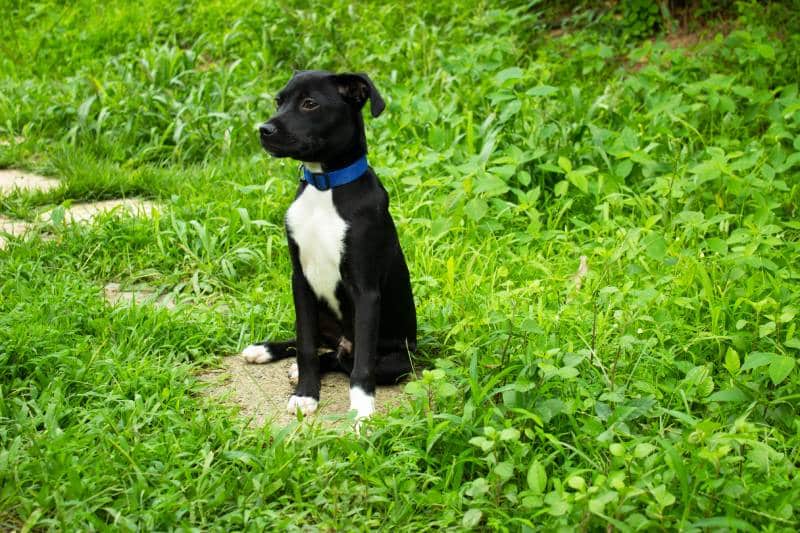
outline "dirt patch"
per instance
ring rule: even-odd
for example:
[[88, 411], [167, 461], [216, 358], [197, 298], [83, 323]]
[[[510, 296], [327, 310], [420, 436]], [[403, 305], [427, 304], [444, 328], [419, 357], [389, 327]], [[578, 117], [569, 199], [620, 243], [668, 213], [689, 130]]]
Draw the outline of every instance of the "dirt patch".
[[664, 39], [667, 44], [673, 49], [684, 48], [691, 48], [698, 44], [701, 40], [702, 36], [697, 33], [690, 33], [676, 32], [665, 36]]
[[16, 190], [27, 191], [38, 191], [45, 192], [59, 187], [61, 183], [59, 180], [30, 173], [25, 171], [13, 169], [2, 169], [0, 172], [0, 194], [6, 195], [11, 193]]
[[[247, 364], [240, 355], [222, 358], [222, 369], [207, 371], [199, 376], [200, 380], [209, 384], [207, 394], [215, 399], [231, 403], [240, 407], [240, 415], [250, 420], [250, 426], [259, 427], [269, 424], [283, 427], [296, 420], [296, 416], [287, 413], [286, 404], [294, 389], [288, 378], [288, 371], [295, 359], [288, 359], [266, 364]], [[353, 423], [347, 417], [349, 406], [349, 377], [336, 372], [323, 375], [322, 382], [320, 405], [317, 412], [306, 418], [310, 421], [321, 421], [326, 425], [348, 427]], [[385, 413], [401, 403], [404, 397], [404, 384], [385, 387], [378, 387], [376, 391], [376, 408], [378, 413]]]
[[[132, 198], [128, 199], [118, 199], [87, 203], [83, 203], [75, 204], [64, 210], [64, 220], [68, 223], [77, 223], [90, 222], [101, 213], [127, 213], [134, 216], [141, 216], [148, 217], [152, 215], [153, 210], [157, 207], [155, 203], [141, 199]], [[44, 221], [50, 220], [54, 210], [50, 210], [40, 215], [40, 219]]]
[[31, 224], [23, 221], [4, 218], [0, 216], [0, 249], [5, 248], [7, 241], [3, 234], [6, 234], [15, 237], [22, 235], [31, 228]]

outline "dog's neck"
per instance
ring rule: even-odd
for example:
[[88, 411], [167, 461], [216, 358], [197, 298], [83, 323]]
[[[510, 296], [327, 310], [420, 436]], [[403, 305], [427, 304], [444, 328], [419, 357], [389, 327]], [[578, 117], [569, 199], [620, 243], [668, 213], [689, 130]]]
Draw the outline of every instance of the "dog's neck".
[[334, 171], [348, 167], [361, 158], [366, 155], [367, 151], [365, 146], [357, 146], [353, 149], [347, 151], [335, 157], [326, 159], [322, 161], [317, 161], [309, 162], [303, 161], [304, 167], [313, 173], [320, 173]]

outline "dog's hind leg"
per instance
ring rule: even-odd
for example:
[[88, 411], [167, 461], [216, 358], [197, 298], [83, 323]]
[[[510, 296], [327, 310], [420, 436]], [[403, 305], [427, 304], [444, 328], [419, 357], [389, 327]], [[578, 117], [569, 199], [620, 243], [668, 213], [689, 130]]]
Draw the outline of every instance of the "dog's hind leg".
[[240, 353], [247, 363], [261, 364], [296, 356], [296, 342], [292, 340], [281, 342], [271, 342], [267, 341], [250, 345]]
[[410, 358], [407, 352], [404, 351], [400, 352], [391, 352], [380, 354], [377, 360], [375, 368], [375, 379], [377, 385], [392, 385], [396, 384], [404, 377], [412, 372], [412, 367]]
[[[404, 351], [382, 353], [378, 355], [374, 371], [375, 379], [377, 385], [394, 385], [404, 377], [412, 372], [412, 366], [408, 353]], [[324, 354], [328, 357], [322, 361], [326, 368], [324, 371], [338, 371], [350, 374], [353, 369], [354, 359], [348, 354], [341, 354], [337, 356], [333, 354]]]

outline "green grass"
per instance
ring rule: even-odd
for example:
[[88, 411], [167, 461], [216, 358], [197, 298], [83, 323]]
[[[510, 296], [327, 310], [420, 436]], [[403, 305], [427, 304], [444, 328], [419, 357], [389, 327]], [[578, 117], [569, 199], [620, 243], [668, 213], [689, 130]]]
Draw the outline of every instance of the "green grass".
[[[631, 43], [609, 15], [585, 9], [558, 22], [566, 30], [553, 35], [549, 8], [512, 2], [253, 2], [27, 2], [0, 0], [0, 139], [24, 138], [0, 149], [0, 166], [26, 168], [62, 178], [65, 186], [47, 193], [0, 198], [0, 215], [33, 220], [44, 206], [135, 195], [158, 200], [163, 207], [156, 219], [103, 218], [88, 227], [51, 226], [55, 240], [13, 240], [0, 255], [0, 528], [71, 530], [471, 528], [522, 530], [797, 530], [800, 504], [800, 392], [798, 312], [800, 308], [800, 28], [797, 2], [736, 4], [722, 28], [706, 27], [692, 49], [674, 49], [661, 38]], [[362, 437], [317, 427], [251, 428], [232, 409], [204, 397], [196, 374], [255, 339], [289, 337], [293, 328], [288, 256], [281, 222], [298, 178], [296, 163], [269, 159], [258, 146], [254, 127], [272, 113], [272, 97], [296, 68], [367, 71], [388, 100], [387, 113], [368, 123], [371, 162], [387, 186], [412, 275], [419, 319], [421, 352], [408, 404], [371, 422]], [[109, 308], [101, 287], [111, 281], [140, 282], [185, 295], [188, 303], [171, 312], [148, 307]], [[573, 278], [584, 255], [590, 270], [578, 289]]]

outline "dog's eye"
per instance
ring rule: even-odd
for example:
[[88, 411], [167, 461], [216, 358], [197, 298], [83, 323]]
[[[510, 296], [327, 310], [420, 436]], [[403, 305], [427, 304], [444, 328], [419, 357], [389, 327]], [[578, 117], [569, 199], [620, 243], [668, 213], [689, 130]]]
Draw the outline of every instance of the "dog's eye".
[[300, 105], [301, 109], [308, 111], [313, 110], [319, 107], [319, 105], [317, 102], [310, 98], [305, 98], [301, 103]]

